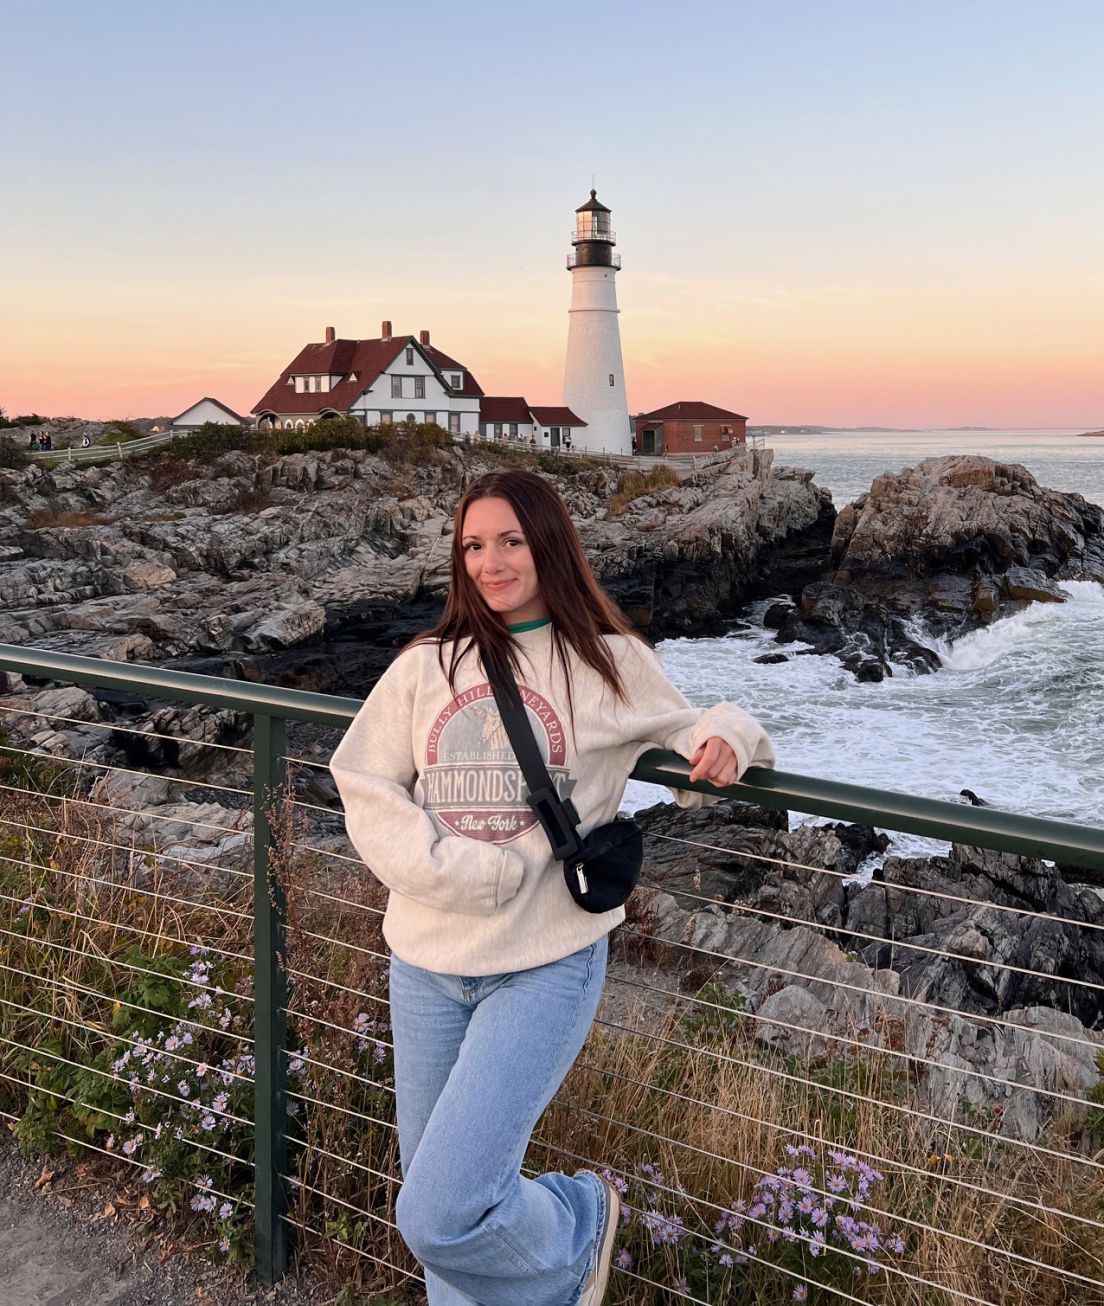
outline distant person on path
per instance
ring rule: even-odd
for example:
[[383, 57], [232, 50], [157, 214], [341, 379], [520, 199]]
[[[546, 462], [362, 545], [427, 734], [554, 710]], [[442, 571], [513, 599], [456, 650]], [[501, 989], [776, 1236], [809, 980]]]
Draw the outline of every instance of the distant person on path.
[[91, 445], [91, 441], [89, 435], [86, 433], [82, 436], [81, 445], [82, 448], [89, 448]]
[[[599, 1306], [605, 1297], [621, 1207], [616, 1187], [590, 1170], [522, 1177], [520, 1170], [532, 1130], [582, 1048], [596, 1010], [605, 974], [608, 932], [625, 917], [624, 906], [590, 912], [578, 903], [534, 810], [488, 677], [518, 685], [544, 766], [570, 781], [581, 834], [613, 820], [636, 760], [650, 747], [673, 748], [692, 762], [691, 779], [731, 785], [749, 765], [773, 765], [774, 751], [759, 722], [731, 704], [695, 709], [668, 680], [655, 653], [598, 585], [562, 499], [545, 479], [525, 470], [486, 473], [467, 489], [456, 511], [448, 600], [440, 622], [401, 651], [378, 682], [331, 759], [350, 839], [372, 873], [391, 891], [382, 929], [391, 949], [390, 990], [399, 1146], [404, 1179], [396, 1207], [397, 1228], [426, 1270], [428, 1306]], [[678, 802], [692, 807], [711, 800], [683, 791]]]
[[564, 446], [566, 451], [570, 453], [572, 446], [572, 441], [570, 435], [566, 435], [564, 439]]
[[29, 439], [29, 449], [37, 451], [39, 448], [39, 443], [36, 432], [31, 432]]
[[45, 432], [42, 436], [40, 441], [41, 447], [47, 450], [52, 450], [52, 436], [50, 432]]

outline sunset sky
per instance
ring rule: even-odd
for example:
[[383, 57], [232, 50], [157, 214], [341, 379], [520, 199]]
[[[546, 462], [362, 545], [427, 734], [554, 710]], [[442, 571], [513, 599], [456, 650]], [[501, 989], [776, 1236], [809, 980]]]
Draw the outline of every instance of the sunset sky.
[[282, 0], [30, 1], [0, 7], [0, 407], [94, 417], [173, 415], [205, 394], [247, 413], [299, 347], [333, 325], [341, 337], [376, 337], [384, 317], [402, 334], [429, 327], [435, 344], [469, 366], [487, 392], [560, 402], [570, 283], [564, 264], [574, 213], [594, 179], [619, 235], [621, 328], [631, 409], [702, 398], [768, 423], [1086, 427], [1104, 425], [1104, 6], [1096, 0], [863, 0], [552, 5], [528, 1], [394, 6], [336, 0], [320, 9]]

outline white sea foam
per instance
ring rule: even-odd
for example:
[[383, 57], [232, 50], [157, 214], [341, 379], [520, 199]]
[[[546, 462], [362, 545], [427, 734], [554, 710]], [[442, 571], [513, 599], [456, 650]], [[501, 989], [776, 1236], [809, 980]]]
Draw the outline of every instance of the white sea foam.
[[[801, 653], [801, 646], [780, 646], [758, 623], [766, 603], [751, 612], [752, 628], [722, 638], [664, 641], [658, 648], [668, 673], [692, 702], [703, 705], [725, 697], [745, 707], [766, 724], [776, 743], [780, 769], [940, 799], [957, 799], [965, 787], [1002, 809], [1104, 825], [1104, 588], [1091, 582], [1066, 582], [1067, 602], [1036, 605], [955, 641], [930, 641], [943, 666], [931, 674], [898, 673], [878, 684], [859, 684], [834, 657]], [[625, 802], [634, 809], [665, 797], [665, 790], [632, 783]], [[753, 660], [762, 653], [787, 652], [787, 662], [761, 665]], [[931, 847], [923, 841], [904, 838], [897, 843], [901, 851]]]

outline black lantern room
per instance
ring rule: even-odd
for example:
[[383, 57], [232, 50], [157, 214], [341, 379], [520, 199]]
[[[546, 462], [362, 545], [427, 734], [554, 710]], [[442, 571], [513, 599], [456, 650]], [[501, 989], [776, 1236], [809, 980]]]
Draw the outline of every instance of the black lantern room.
[[596, 192], [593, 188], [590, 192], [590, 199], [576, 210], [576, 227], [572, 238], [573, 252], [568, 256], [567, 267], [606, 266], [616, 269], [620, 267], [620, 257], [612, 252], [616, 241], [611, 225], [611, 210], [597, 199]]

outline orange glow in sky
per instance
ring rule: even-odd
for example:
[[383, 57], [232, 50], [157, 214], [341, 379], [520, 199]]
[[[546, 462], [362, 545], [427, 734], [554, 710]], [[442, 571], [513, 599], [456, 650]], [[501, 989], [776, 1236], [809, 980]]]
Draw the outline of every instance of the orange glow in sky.
[[585, 199], [593, 173], [618, 235], [621, 330], [631, 411], [697, 398], [735, 409], [759, 424], [1088, 427], [1104, 425], [1104, 186], [1095, 159], [1104, 130], [1104, 82], [1094, 61], [1104, 35], [1104, 10], [1081, 6], [1061, 23], [1033, 4], [824, 5], [803, 0], [781, 9], [706, 4], [671, 30], [667, 5], [610, 3], [619, 40], [586, 58], [562, 13], [479, 2], [457, 28], [451, 7], [429, 0], [421, 19], [451, 31], [415, 62], [367, 57], [405, 39], [405, 19], [339, 0], [325, 25], [283, 2], [222, 7], [200, 0], [193, 8], [69, 5], [64, 25], [34, 5], [4, 20], [9, 48], [26, 52], [5, 71], [4, 203], [0, 206], [0, 407], [98, 418], [174, 415], [207, 394], [246, 414], [298, 349], [333, 325], [340, 337], [376, 337], [384, 317], [402, 334], [430, 328], [433, 343], [469, 367], [487, 392], [560, 403], [570, 284], [564, 264], [575, 207]]

